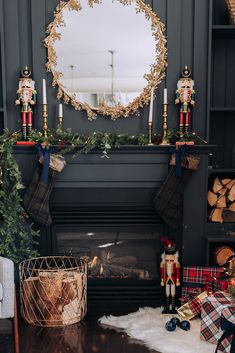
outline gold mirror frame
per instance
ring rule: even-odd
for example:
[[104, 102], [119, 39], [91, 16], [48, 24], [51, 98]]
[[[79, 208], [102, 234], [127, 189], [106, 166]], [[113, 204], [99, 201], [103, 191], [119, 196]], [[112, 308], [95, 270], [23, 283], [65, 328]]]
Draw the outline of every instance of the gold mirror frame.
[[[47, 71], [52, 73], [53, 78], [52, 82], [52, 86], [57, 88], [57, 99], [63, 99], [66, 104], [70, 103], [76, 110], [86, 109], [89, 121], [96, 118], [98, 113], [104, 116], [110, 116], [112, 120], [116, 120], [119, 117], [127, 117], [135, 113], [150, 101], [151, 93], [152, 88], [156, 89], [165, 76], [165, 69], [167, 65], [166, 59], [167, 55], [166, 43], [166, 39], [164, 35], [165, 27], [164, 25], [153, 11], [149, 5], [145, 4], [143, 0], [117, 0], [124, 5], [129, 5], [135, 2], [136, 4], [136, 13], [144, 12], [146, 19], [151, 21], [152, 34], [155, 38], [156, 48], [156, 52], [155, 63], [151, 65], [150, 72], [143, 76], [147, 80], [147, 84], [143, 89], [141, 94], [126, 106], [120, 104], [113, 107], [111, 107], [103, 103], [96, 109], [94, 109], [87, 104], [78, 101], [75, 96], [66, 92], [66, 87], [62, 84], [60, 80], [63, 75], [62, 72], [56, 71], [57, 61], [57, 56], [54, 44], [56, 41], [61, 39], [61, 35], [58, 31], [58, 28], [66, 25], [63, 18], [63, 10], [68, 9], [78, 11], [82, 10], [79, 0], [70, 0], [66, 1], [62, 1], [58, 4], [54, 13], [54, 19], [48, 26], [46, 31], [47, 35], [44, 41], [45, 46], [48, 51], [48, 60], [46, 64]], [[93, 7], [94, 4], [102, 4], [102, 0], [87, 0], [90, 7]]]

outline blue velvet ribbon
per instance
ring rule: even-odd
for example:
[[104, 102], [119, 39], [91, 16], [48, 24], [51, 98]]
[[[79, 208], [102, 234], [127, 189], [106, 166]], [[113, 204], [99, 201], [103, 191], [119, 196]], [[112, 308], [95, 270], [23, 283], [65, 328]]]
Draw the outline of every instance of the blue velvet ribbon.
[[39, 159], [42, 155], [44, 159], [44, 160], [41, 177], [41, 181], [45, 183], [46, 185], [48, 182], [49, 169], [50, 161], [50, 154], [55, 152], [53, 147], [47, 148], [43, 148], [40, 144], [36, 144], [35, 146], [38, 151], [39, 155]]
[[188, 150], [188, 146], [186, 145], [184, 145], [177, 148], [171, 149], [170, 152], [176, 156], [176, 164], [175, 173], [177, 178], [180, 178], [181, 174], [181, 167], [182, 157], [186, 154]]
[[235, 351], [235, 324], [234, 324], [230, 322], [225, 318], [221, 318], [220, 321], [221, 328], [224, 332], [218, 342], [217, 347], [215, 353], [217, 353], [219, 346], [223, 340], [233, 334], [232, 339], [230, 353], [234, 353]]

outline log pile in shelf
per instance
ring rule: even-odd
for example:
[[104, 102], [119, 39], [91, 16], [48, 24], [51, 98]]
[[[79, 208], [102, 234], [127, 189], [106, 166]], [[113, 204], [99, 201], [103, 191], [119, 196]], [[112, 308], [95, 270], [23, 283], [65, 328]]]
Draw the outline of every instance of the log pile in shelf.
[[235, 222], [235, 179], [223, 178], [219, 179], [218, 177], [215, 179], [211, 190], [208, 191], [208, 203], [212, 209], [209, 216], [210, 221], [215, 222]]

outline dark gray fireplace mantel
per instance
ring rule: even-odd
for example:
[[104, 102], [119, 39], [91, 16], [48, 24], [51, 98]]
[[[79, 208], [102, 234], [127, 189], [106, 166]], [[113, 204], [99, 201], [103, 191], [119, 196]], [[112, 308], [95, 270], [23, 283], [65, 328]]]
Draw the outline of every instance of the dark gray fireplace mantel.
[[[109, 153], [109, 158], [102, 158], [102, 152], [97, 150], [73, 159], [71, 152], [66, 155], [67, 164], [65, 170], [59, 175], [51, 196], [50, 203], [52, 208], [58, 209], [77, 208], [92, 209], [119, 207], [144, 209], [153, 208], [153, 199], [158, 189], [168, 174], [168, 165], [171, 146], [124, 146]], [[216, 147], [207, 145], [199, 146], [189, 146], [189, 152], [198, 155], [200, 159], [200, 168], [192, 177], [184, 192], [184, 205], [182, 231], [183, 264], [203, 265], [205, 261], [205, 237], [207, 186], [208, 155]], [[25, 186], [29, 183], [35, 168], [36, 151], [34, 147], [28, 147], [16, 146], [13, 151], [22, 173]]]

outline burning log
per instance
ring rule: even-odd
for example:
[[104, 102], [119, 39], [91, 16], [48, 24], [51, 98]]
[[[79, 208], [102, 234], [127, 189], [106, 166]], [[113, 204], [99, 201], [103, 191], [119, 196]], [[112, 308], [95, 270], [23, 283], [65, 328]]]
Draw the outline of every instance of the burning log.
[[123, 256], [119, 257], [116, 257], [112, 258], [107, 262], [113, 265], [122, 266], [129, 268], [134, 268], [137, 264], [137, 260], [135, 256]]
[[110, 253], [106, 253], [102, 252], [101, 257], [102, 255], [102, 261], [98, 256], [94, 256], [94, 257], [88, 264], [89, 276], [95, 277], [99, 277], [101, 276], [106, 278], [111, 277], [128, 277], [133, 278], [144, 279], [149, 278], [149, 273], [145, 270], [136, 268], [138, 262], [136, 257], [129, 255], [117, 257]]
[[132, 278], [145, 279], [149, 278], [149, 272], [143, 269], [133, 269], [120, 266], [113, 265], [109, 264], [104, 264], [103, 267], [109, 269], [110, 273], [119, 273], [120, 276], [126, 276]]

